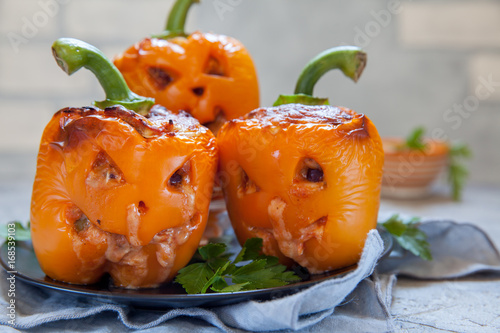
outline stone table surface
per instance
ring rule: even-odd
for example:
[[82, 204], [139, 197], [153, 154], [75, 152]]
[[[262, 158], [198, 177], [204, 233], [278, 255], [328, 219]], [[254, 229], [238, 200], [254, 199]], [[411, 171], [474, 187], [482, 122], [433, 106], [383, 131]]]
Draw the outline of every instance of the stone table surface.
[[[500, 332], [500, 276], [481, 275], [465, 278], [441, 281], [422, 281], [404, 278], [399, 278], [393, 293], [393, 300], [392, 313], [403, 332]], [[382, 200], [380, 212], [384, 217], [393, 212], [414, 216], [418, 216], [424, 219], [444, 219], [475, 224], [485, 231], [498, 249], [500, 245], [500, 187], [476, 186], [471, 185], [466, 188], [461, 202], [454, 202], [447, 197], [444, 189], [425, 199], [409, 201], [405, 200]]]
[[[500, 332], [500, 280], [499, 276], [479, 275], [471, 277], [442, 281], [424, 281], [405, 278], [399, 278], [393, 293], [392, 314], [403, 332]], [[384, 218], [394, 212], [411, 216], [418, 216], [424, 219], [445, 219], [475, 224], [480, 227], [487, 233], [498, 248], [500, 244], [500, 188], [487, 186], [469, 185], [465, 190], [462, 202], [453, 202], [448, 198], [444, 189], [438, 189], [428, 198], [420, 200], [382, 200], [380, 217]], [[29, 217], [30, 194], [35, 170], [36, 154], [2, 153], [0, 157], [0, 224], [13, 220], [27, 221]]]

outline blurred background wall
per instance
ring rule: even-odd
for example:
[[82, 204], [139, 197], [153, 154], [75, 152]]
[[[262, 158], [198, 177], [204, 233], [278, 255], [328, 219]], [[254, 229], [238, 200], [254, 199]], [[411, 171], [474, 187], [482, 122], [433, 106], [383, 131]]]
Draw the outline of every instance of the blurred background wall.
[[[197, 29], [231, 35], [244, 43], [252, 54], [259, 73], [262, 106], [271, 105], [279, 93], [292, 93], [299, 72], [308, 60], [324, 49], [339, 45], [358, 45], [368, 52], [368, 65], [360, 81], [356, 85], [337, 72], [328, 73], [317, 85], [315, 95], [330, 98], [332, 104], [346, 106], [367, 115], [373, 120], [382, 136], [406, 136], [415, 126], [424, 125], [430, 136], [467, 142], [475, 155], [470, 164], [472, 183], [500, 185], [500, 1], [486, 0], [357, 0], [353, 1], [325, 0], [204, 0], [192, 9], [187, 26], [189, 32]], [[60, 37], [75, 37], [97, 45], [109, 58], [148, 35], [161, 31], [173, 0], [0, 0], [0, 153], [13, 158], [19, 153], [29, 154], [34, 160], [43, 129], [53, 113], [66, 106], [82, 106], [103, 98], [104, 94], [90, 73], [82, 70], [69, 79], [56, 65], [50, 51], [51, 42]], [[33, 163], [26, 168], [36, 168]]]

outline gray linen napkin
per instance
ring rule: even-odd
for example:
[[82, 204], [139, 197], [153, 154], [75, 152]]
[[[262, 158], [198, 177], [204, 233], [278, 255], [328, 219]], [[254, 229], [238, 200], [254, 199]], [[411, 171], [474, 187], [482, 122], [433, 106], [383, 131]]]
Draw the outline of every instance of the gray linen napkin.
[[451, 221], [429, 221], [421, 225], [421, 230], [427, 234], [433, 257], [433, 261], [426, 261], [412, 255], [408, 252], [395, 248], [391, 256], [380, 263], [377, 268], [380, 273], [389, 273], [424, 279], [445, 279], [461, 277], [474, 273], [485, 272], [500, 272], [500, 254], [493, 243], [486, 234], [477, 227], [470, 224], [461, 224]]
[[[264, 302], [251, 301], [223, 307], [174, 309], [160, 312], [133, 309], [117, 304], [103, 304], [96, 300], [51, 292], [17, 281], [17, 313], [16, 328], [23, 330], [33, 328], [38, 332], [89, 331], [119, 331], [140, 329], [146, 332], [222, 332], [267, 331], [279, 330], [283, 332], [295, 331], [308, 332], [343, 331], [370, 332], [390, 332], [395, 330], [390, 311], [392, 296], [392, 288], [396, 280], [395, 273], [421, 278], [443, 278], [456, 277], [483, 271], [500, 272], [500, 255], [485, 233], [475, 226], [444, 221], [433, 221], [423, 225], [424, 231], [428, 233], [434, 257], [433, 262], [425, 262], [403, 251], [399, 254], [383, 260], [373, 272], [378, 259], [383, 250], [382, 241], [377, 231], [370, 232], [358, 268], [345, 276], [325, 281], [295, 294]], [[0, 302], [0, 324], [6, 325], [7, 284], [5, 273], [0, 280], [1, 293]]]

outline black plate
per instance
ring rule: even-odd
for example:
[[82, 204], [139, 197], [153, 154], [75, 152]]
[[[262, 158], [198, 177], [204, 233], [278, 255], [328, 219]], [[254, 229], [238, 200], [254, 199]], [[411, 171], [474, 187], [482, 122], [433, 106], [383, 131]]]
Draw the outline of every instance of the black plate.
[[[112, 286], [109, 278], [103, 278], [99, 283], [91, 285], [74, 285], [57, 281], [46, 276], [41, 269], [32, 248], [31, 243], [27, 242], [20, 242], [16, 247], [16, 277], [25, 282], [32, 285], [78, 296], [89, 296], [102, 302], [109, 303], [119, 303], [141, 308], [159, 309], [175, 307], [180, 308], [184, 307], [217, 306], [227, 305], [249, 300], [267, 300], [295, 293], [305, 288], [326, 280], [342, 276], [355, 269], [355, 265], [321, 274], [310, 275], [303, 281], [285, 286], [265, 289], [220, 294], [214, 293], [188, 295], [178, 283], [168, 283], [156, 288], [135, 289], [131, 290]], [[392, 247], [392, 238], [387, 232], [378, 230], [384, 242], [384, 249], [383, 256], [388, 255]], [[0, 249], [0, 262], [5, 271], [11, 271], [8, 266], [6, 242]]]

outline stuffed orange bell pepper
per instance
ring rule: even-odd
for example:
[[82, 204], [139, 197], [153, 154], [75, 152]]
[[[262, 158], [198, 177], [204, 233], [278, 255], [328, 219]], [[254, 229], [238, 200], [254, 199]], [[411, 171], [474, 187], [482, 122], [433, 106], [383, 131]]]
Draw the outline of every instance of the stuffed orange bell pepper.
[[324, 73], [333, 68], [339, 68], [349, 77], [356, 81], [365, 66], [366, 54], [354, 47], [344, 47], [329, 50], [312, 60], [305, 69], [298, 81], [296, 95], [280, 97], [274, 107], [256, 109], [244, 117], [227, 122], [221, 129], [218, 135], [220, 155], [220, 178], [230, 219], [240, 243], [251, 237], [261, 237], [264, 241], [263, 250], [265, 254], [278, 256], [283, 264], [291, 265], [295, 262], [315, 273], [327, 271], [351, 265], [359, 260], [368, 231], [376, 227], [382, 175], [383, 155], [381, 140], [375, 127], [366, 116], [343, 107], [329, 106], [327, 100], [311, 97], [313, 86]]
[[119, 72], [99, 50], [81, 41], [72, 39], [60, 39], [53, 44], [53, 53], [58, 63], [69, 75], [84, 67], [94, 72], [105, 90], [107, 99], [94, 104], [98, 107], [66, 108], [58, 111], [46, 127], [41, 140], [31, 204], [31, 230], [34, 250], [43, 271], [53, 279], [76, 284], [96, 283], [106, 271], [110, 274], [115, 285], [129, 288], [151, 287], [172, 279], [180, 268], [186, 265], [196, 250], [205, 227], [217, 163], [217, 150], [215, 136], [186, 113], [174, 114], [159, 105], [152, 106], [153, 100], [136, 95], [129, 90]]
[[240, 42], [231, 37], [209, 33], [195, 32], [189, 35], [184, 32], [184, 26], [189, 9], [196, 0], [177, 0], [172, 9], [167, 22], [166, 31], [152, 38], [146, 38], [115, 58], [114, 63], [122, 73], [131, 90], [142, 95], [155, 98], [156, 102], [173, 111], [185, 110], [216, 133], [225, 120], [240, 117], [259, 106], [259, 92], [256, 71], [250, 55]]

